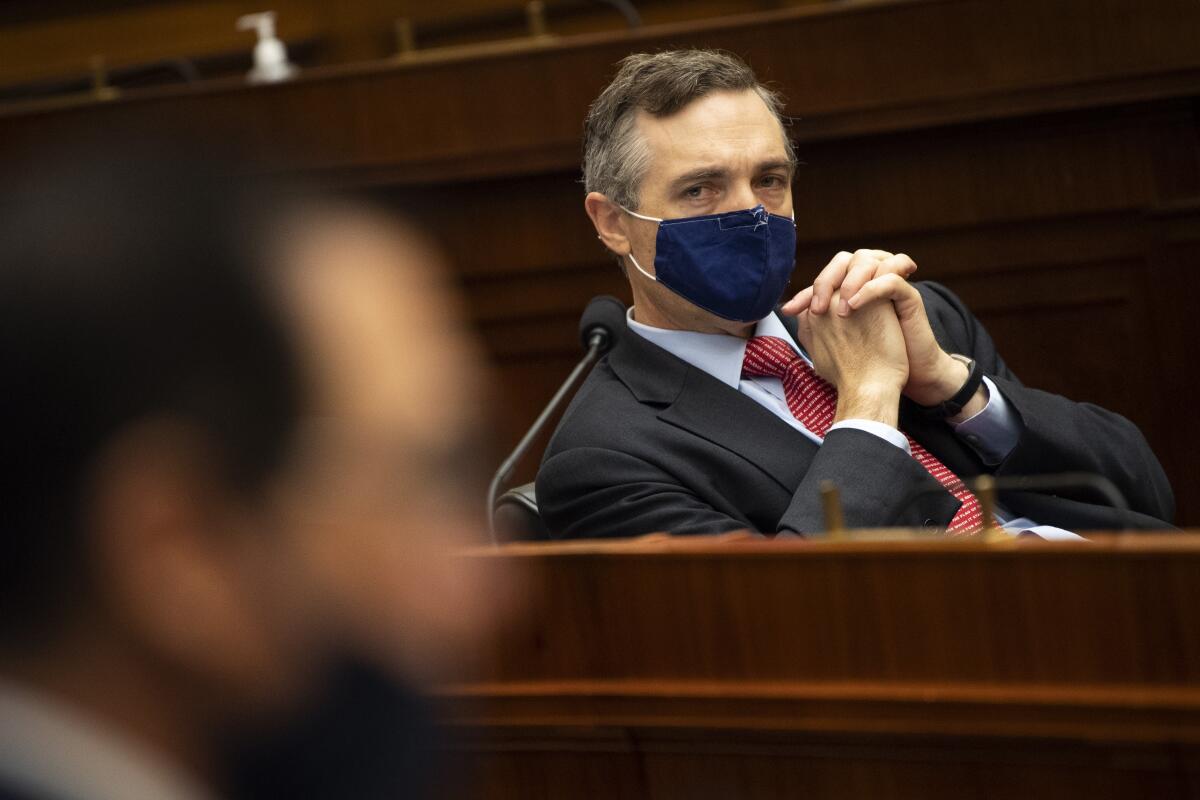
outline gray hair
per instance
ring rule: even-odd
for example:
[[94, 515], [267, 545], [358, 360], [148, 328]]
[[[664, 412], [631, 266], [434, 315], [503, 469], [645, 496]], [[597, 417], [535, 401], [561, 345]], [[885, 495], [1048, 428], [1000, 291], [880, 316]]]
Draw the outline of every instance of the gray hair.
[[[737, 56], [721, 51], [695, 49], [633, 54], [621, 60], [615, 77], [590, 106], [585, 122], [583, 164], [584, 190], [598, 192], [629, 209], [637, 209], [640, 184], [648, 165], [650, 154], [642, 137], [636, 135], [635, 124], [638, 110], [656, 117], [666, 117], [678, 112], [693, 101], [715, 91], [756, 91], [783, 127], [786, 123], [782, 112], [783, 102], [780, 95], [760, 84], [751, 68]], [[786, 133], [783, 137], [789, 161], [795, 161], [793, 146]]]

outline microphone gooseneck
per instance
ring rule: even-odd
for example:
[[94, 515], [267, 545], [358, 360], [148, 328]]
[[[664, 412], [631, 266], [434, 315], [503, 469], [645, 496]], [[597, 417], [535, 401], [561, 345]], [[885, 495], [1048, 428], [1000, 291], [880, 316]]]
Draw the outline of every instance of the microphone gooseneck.
[[494, 545], [498, 545], [494, 518], [495, 502], [513, 471], [553, 414], [569, 394], [579, 380], [602, 356], [616, 345], [620, 334], [625, 329], [625, 305], [615, 297], [605, 295], [593, 298], [583, 312], [580, 322], [580, 337], [586, 352], [513, 450], [497, 469], [489, 485], [487, 501], [487, 516], [490, 541]]

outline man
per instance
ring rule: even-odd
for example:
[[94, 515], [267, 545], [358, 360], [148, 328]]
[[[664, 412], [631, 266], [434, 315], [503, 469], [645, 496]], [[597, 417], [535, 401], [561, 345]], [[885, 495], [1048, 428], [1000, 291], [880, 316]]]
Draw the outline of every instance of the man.
[[1000, 357], [987, 333], [954, 295], [939, 285], [906, 283], [916, 266], [907, 256], [866, 249], [836, 255], [811, 286], [774, 312], [794, 266], [795, 238], [791, 193], [795, 159], [782, 125], [781, 103], [736, 56], [705, 51], [678, 51], [629, 56], [590, 110], [585, 127], [585, 206], [600, 240], [622, 263], [634, 300], [622, 344], [595, 369], [566, 413], [544, 456], [536, 487], [541, 511], [550, 529], [566, 537], [627, 536], [663, 531], [687, 534], [749, 529], [765, 533], [813, 534], [824, 530], [818, 487], [827, 480], [839, 487], [847, 525], [854, 527], [922, 526], [966, 533], [978, 529], [983, 513], [961, 480], [988, 473], [1004, 476], [1083, 471], [1111, 478], [1135, 511], [1126, 517], [1084, 495], [1004, 492], [998, 521], [1015, 532], [1067, 537], [1074, 531], [1135, 525], [1161, 526], [1173, 516], [1173, 497], [1164, 474], [1136, 427], [1114, 413], [1022, 386]]
[[0, 604], [0, 798], [167, 800], [210, 797], [410, 797], [428, 755], [424, 703], [405, 687], [448, 665], [478, 635], [499, 597], [445, 548], [478, 539], [474, 483], [462, 468], [476, 428], [470, 402], [479, 363], [432, 267], [439, 261], [426, 246], [374, 214], [330, 201], [290, 202], [166, 157], [128, 155], [135, 147], [117, 143], [126, 155], [41, 151], [4, 182], [4, 212], [0, 226], [0, 415], [6, 421]]

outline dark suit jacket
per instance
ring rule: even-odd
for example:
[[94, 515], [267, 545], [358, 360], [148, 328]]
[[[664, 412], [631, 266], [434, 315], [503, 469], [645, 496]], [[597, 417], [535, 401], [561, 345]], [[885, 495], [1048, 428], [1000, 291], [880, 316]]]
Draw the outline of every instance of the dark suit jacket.
[[[814, 533], [824, 529], [818, 486], [827, 479], [839, 486], [848, 527], [945, 527], [960, 505], [915, 459], [877, 436], [853, 429], [834, 430], [820, 447], [756, 402], [632, 332], [625, 332], [618, 347], [597, 365], [569, 407], [547, 449], [536, 482], [540, 510], [552, 533], [562, 537], [630, 536], [663, 531], [681, 534], [715, 533], [747, 528], [762, 532]], [[1134, 424], [1104, 409], [1023, 386], [1001, 359], [985, 329], [950, 291], [934, 283], [918, 283], [934, 334], [944, 350], [974, 357], [1024, 423], [1019, 443], [994, 474], [1027, 475], [1080, 471], [1108, 476], [1125, 495], [1135, 513], [1125, 521], [1112, 509], [1082, 495], [1003, 492], [999, 499], [1008, 510], [1041, 523], [1078, 531], [1125, 527], [1163, 527], [1174, 515], [1173, 493], [1159, 463]], [[923, 420], [906, 400], [901, 406], [901, 427], [961, 477], [972, 477], [988, 470], [945, 422]], [[795, 319], [783, 319], [795, 336]]]

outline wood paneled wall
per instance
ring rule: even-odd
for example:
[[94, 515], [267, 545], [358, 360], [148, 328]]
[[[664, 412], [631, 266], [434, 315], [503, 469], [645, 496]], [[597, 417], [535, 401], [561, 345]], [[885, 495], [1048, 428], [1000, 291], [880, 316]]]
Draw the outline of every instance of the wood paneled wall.
[[[786, 94], [803, 165], [794, 191], [801, 244], [794, 288], [801, 288], [836, 250], [868, 246], [907, 252], [919, 263], [921, 277], [944, 282], [963, 297], [987, 325], [1013, 369], [1030, 384], [1116, 409], [1139, 423], [1166, 466], [1179, 496], [1179, 522], [1200, 525], [1200, 471], [1193, 468], [1200, 427], [1190, 406], [1197, 389], [1192, 351], [1200, 340], [1200, 318], [1190, 307], [1200, 285], [1192, 265], [1200, 232], [1200, 47], [1200, 6], [1191, 0], [928, 0], [858, 1], [628, 32], [560, 38], [544, 44], [420, 56], [405, 62], [311, 72], [295, 83], [252, 89], [227, 81], [184, 92], [147, 92], [110, 104], [0, 116], [0, 150], [75, 127], [96, 131], [149, 125], [168, 118], [235, 137], [274, 169], [306, 173], [337, 182], [369, 186], [436, 236], [451, 254], [470, 313], [493, 360], [498, 387], [488, 401], [497, 418], [496, 452], [511, 446], [577, 357], [576, 317], [589, 297], [602, 291], [625, 295], [621, 274], [599, 246], [582, 210], [578, 170], [581, 117], [622, 56], [635, 51], [680, 46], [724, 47], [740, 54]], [[531, 478], [537, 457], [522, 467], [521, 478]]]
[[[277, 13], [279, 37], [292, 46], [306, 45], [304, 53], [291, 55], [307, 66], [346, 64], [395, 56], [398, 49], [397, 21], [406, 20], [416, 48], [442, 48], [530, 36], [525, 0], [449, 0], [438, 3], [410, 0], [273, 0], [265, 4], [256, 0], [6, 0], [0, 7], [0, 86], [88, 75], [90, 59], [100, 55], [109, 67], [124, 68], [173, 59], [197, 60], [207, 77], [244, 71], [244, 61], [226, 58], [237, 53], [249, 61], [254, 34], [234, 30], [237, 17], [269, 8]], [[831, 0], [637, 0], [643, 24], [659, 24], [825, 2]], [[545, 22], [549, 35], [569, 35], [624, 28], [627, 23], [614, 7], [595, 0], [543, 0]]]

